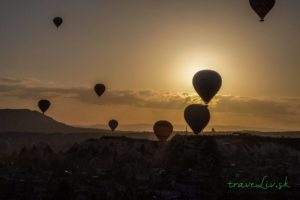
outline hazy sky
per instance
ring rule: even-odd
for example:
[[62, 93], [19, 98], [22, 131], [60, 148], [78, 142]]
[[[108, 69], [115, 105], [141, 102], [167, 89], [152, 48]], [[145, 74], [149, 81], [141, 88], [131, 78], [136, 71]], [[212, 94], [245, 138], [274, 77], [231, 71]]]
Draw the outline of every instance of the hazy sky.
[[[223, 86], [211, 106], [212, 117], [210, 125], [238, 126], [293, 130], [300, 129], [300, 38], [300, 0], [278, 0], [263, 24], [251, 9], [247, 0], [107, 0], [0, 0], [0, 108], [22, 108], [37, 109], [36, 102], [41, 98], [48, 98], [53, 105], [47, 114], [64, 123], [82, 125], [107, 123], [108, 119], [115, 118], [124, 124], [152, 123], [160, 119], [169, 120], [175, 124], [184, 124], [183, 111], [186, 105], [197, 101], [191, 81], [195, 72], [202, 69], [212, 69], [217, 71], [223, 76]], [[99, 101], [93, 92], [92, 87], [97, 82], [104, 83], [107, 87], [107, 91]], [[56, 16], [61, 16], [65, 21], [57, 31], [51, 20]]]

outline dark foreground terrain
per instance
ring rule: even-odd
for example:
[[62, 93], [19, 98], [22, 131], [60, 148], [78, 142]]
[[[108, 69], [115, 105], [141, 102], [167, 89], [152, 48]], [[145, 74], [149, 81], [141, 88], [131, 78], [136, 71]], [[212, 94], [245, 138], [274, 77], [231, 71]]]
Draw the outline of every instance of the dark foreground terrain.
[[[139, 139], [133, 139], [125, 137], [110, 137], [106, 136], [96, 139], [89, 139], [72, 145], [67, 149], [60, 148], [56, 149], [46, 142], [32, 143], [20, 149], [8, 150], [12, 142], [1, 140], [0, 175], [0, 199], [139, 199], [164, 199], [168, 200], [175, 199], [237, 199], [241, 200], [254, 199], [300, 199], [300, 139], [284, 138], [271, 138], [245, 135], [225, 136], [183, 136], [177, 135], [167, 142], [162, 142]], [[228, 188], [228, 182], [251, 182], [260, 183], [265, 175], [269, 182], [278, 182], [287, 179], [289, 188], [270, 188], [266, 189], [258, 188]]]

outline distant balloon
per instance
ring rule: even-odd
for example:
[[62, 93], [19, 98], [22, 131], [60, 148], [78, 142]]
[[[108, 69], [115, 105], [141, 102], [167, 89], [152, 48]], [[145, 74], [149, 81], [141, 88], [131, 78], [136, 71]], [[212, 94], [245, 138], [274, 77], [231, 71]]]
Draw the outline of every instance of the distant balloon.
[[219, 90], [222, 84], [222, 79], [220, 75], [216, 72], [211, 70], [201, 70], [194, 75], [193, 80], [193, 84], [194, 88], [199, 95], [207, 105]]
[[58, 29], [59, 27], [63, 22], [63, 19], [60, 17], [55, 17], [53, 20], [53, 22]]
[[38, 105], [43, 114], [47, 111], [51, 104], [50, 101], [46, 100], [42, 99], [44, 100], [40, 100], [38, 103]]
[[158, 121], [154, 124], [153, 129], [155, 134], [160, 141], [166, 141], [172, 133], [173, 131], [173, 127], [171, 123], [167, 121], [163, 120], [159, 120], [161, 121]]
[[259, 21], [264, 21], [265, 16], [267, 15], [274, 6], [276, 1], [274, 0], [249, 0], [249, 2], [252, 8], [260, 18], [261, 20]]
[[207, 125], [210, 119], [210, 113], [207, 107], [207, 106], [199, 104], [193, 104], [186, 107], [184, 113], [184, 117], [187, 123], [193, 131], [196, 134], [200, 133]]
[[118, 121], [116, 120], [110, 120], [108, 124], [112, 131], [113, 131], [117, 128], [118, 124]]
[[94, 90], [99, 97], [105, 92], [105, 85], [103, 84], [97, 84], [94, 86]]

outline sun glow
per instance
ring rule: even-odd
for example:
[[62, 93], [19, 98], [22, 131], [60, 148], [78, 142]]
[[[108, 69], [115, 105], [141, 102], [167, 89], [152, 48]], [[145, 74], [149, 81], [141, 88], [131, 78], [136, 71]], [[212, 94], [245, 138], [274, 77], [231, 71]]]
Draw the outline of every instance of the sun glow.
[[179, 85], [178, 88], [184, 89], [186, 90], [193, 91], [193, 87], [192, 82], [193, 77], [198, 71], [208, 69], [214, 70], [220, 72], [222, 71], [219, 66], [225, 61], [223, 56], [219, 55], [221, 53], [211, 50], [213, 49], [197, 49], [199, 50], [192, 49], [194, 50], [187, 50], [185, 55], [181, 55], [177, 57], [176, 63], [175, 66], [176, 66], [174, 75], [176, 76], [177, 81]]
[[193, 91], [193, 87], [192, 82], [194, 75], [199, 71], [207, 69], [212, 69], [212, 68], [206, 65], [189, 65], [183, 68], [180, 68], [177, 73], [178, 78], [179, 82], [177, 82], [181, 84], [186, 88], [190, 88], [189, 90]]
[[190, 67], [186, 67], [186, 69], [182, 71], [182, 74], [181, 72], [182, 77], [187, 84], [192, 84], [192, 80], [195, 74], [199, 71], [205, 69], [204, 67], [194, 66], [188, 66]]

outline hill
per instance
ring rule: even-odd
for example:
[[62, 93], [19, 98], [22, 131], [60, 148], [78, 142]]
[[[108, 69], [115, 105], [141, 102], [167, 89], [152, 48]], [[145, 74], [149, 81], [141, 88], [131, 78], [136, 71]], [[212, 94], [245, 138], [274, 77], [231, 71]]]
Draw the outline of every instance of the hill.
[[37, 132], [42, 133], [66, 133], [89, 132], [100, 132], [103, 131], [99, 129], [85, 128], [79, 128], [67, 125], [63, 123], [59, 122], [48, 116], [42, 114], [36, 111], [32, 111], [27, 109], [0, 109], [0, 133], [9, 132], [20, 132], [24, 133], [29, 132], [33, 133]]

